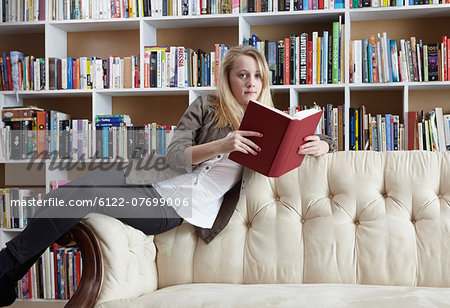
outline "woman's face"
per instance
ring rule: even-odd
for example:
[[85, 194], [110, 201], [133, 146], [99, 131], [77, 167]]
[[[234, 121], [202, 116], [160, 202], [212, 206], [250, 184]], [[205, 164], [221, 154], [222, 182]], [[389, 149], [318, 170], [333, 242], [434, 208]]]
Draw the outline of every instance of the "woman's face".
[[231, 91], [237, 102], [245, 108], [247, 106], [250, 99], [254, 100], [258, 99], [261, 93], [263, 84], [257, 61], [253, 57], [242, 55], [237, 57], [229, 74], [229, 82]]

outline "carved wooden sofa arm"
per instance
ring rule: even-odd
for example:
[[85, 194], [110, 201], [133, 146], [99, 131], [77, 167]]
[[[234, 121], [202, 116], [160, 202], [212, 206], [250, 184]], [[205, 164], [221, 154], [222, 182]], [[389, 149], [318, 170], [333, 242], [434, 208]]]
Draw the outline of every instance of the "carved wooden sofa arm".
[[82, 273], [81, 280], [76, 291], [68, 302], [65, 307], [88, 308], [94, 307], [101, 286], [102, 272], [102, 259], [100, 247], [93, 232], [90, 227], [82, 223], [80, 223], [73, 228], [59, 239], [58, 239], [57, 243], [63, 246], [70, 246], [76, 243], [76, 246], [80, 249], [82, 256]]

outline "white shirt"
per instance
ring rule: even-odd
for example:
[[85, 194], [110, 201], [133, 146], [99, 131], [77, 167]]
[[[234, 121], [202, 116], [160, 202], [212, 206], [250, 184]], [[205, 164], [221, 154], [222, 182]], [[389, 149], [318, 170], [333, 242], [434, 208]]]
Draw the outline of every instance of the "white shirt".
[[166, 204], [170, 205], [174, 208], [178, 215], [193, 225], [205, 228], [211, 228], [216, 218], [223, 200], [225, 193], [229, 190], [241, 179], [243, 167], [240, 165], [228, 159], [228, 154], [218, 155], [198, 165], [191, 173], [185, 174], [163, 181], [153, 184], [153, 186], [160, 195], [166, 200]]

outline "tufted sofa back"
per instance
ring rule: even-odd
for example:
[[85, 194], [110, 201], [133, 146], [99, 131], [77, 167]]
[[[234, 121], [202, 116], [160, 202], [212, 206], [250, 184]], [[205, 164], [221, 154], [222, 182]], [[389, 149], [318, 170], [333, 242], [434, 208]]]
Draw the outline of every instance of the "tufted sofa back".
[[177, 284], [210, 282], [233, 283], [337, 283], [450, 287], [450, 153], [412, 152], [339, 152], [316, 158], [306, 157], [301, 167], [279, 178], [268, 178], [248, 170], [244, 171], [244, 188], [236, 210], [228, 226], [217, 238], [207, 245], [197, 236], [193, 227], [186, 223], [173, 230], [155, 237], [159, 288]]

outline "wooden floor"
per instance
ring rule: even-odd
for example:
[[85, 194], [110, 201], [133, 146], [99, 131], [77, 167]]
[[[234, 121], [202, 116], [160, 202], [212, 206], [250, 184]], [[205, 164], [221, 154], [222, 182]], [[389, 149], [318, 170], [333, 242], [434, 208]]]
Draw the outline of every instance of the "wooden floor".
[[33, 300], [34, 301], [28, 300], [18, 300], [9, 308], [63, 308], [67, 301], [53, 301]]

